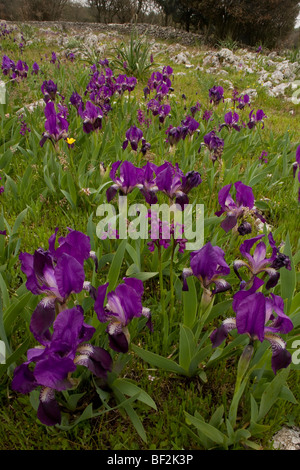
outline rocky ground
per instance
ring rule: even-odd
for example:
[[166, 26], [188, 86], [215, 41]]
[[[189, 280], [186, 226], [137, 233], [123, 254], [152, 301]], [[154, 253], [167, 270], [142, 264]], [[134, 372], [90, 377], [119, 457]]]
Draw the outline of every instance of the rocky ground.
[[[151, 25], [134, 25], [130, 24], [120, 25], [109, 25], [78, 23], [41, 23], [31, 22], [26, 24], [38, 32], [38, 36], [48, 44], [53, 43], [59, 47], [62, 55], [72, 52], [83, 58], [92, 52], [105, 55], [108, 48], [122, 40], [125, 34], [129, 35], [133, 31], [137, 33], [140, 38], [147, 37], [151, 44], [153, 54], [168, 53], [170, 58], [174, 63], [183, 65], [188, 69], [196, 70], [222, 77], [223, 82], [234, 89], [229, 77], [231, 71], [238, 71], [245, 74], [253, 75], [258, 84], [266, 88], [267, 94], [272, 97], [282, 97], [296, 104], [300, 103], [300, 95], [290, 92], [299, 88], [300, 68], [299, 57], [295, 56], [295, 60], [287, 58], [284, 54], [274, 51], [264, 51], [258, 52], [243, 48], [234, 50], [224, 47], [217, 50], [204, 45], [204, 37], [200, 35], [187, 33], [185, 31]], [[246, 91], [251, 98], [255, 98], [256, 92], [255, 88]], [[160, 41], [166, 40], [172, 42], [168, 47]], [[31, 41], [38, 39], [33, 37], [26, 42], [30, 45]]]

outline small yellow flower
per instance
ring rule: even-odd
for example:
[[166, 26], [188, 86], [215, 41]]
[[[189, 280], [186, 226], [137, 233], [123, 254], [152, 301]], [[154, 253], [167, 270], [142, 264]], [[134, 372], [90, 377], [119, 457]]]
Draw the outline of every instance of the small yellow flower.
[[77, 141], [73, 138], [67, 138], [66, 140], [68, 145], [71, 145], [75, 143]]

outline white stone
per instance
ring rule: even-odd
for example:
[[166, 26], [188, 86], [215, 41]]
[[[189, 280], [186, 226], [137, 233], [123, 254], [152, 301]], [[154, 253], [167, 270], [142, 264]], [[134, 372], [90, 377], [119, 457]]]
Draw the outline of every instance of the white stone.
[[272, 92], [271, 96], [275, 96], [284, 95], [285, 89], [289, 87], [290, 85], [290, 83], [282, 83], [278, 85], [270, 90], [271, 94]]
[[26, 105], [20, 109], [16, 112], [17, 115], [21, 114], [25, 111], [25, 107], [29, 113], [31, 113], [39, 106], [43, 106], [45, 105], [45, 101], [42, 99], [39, 100]]
[[300, 428], [295, 427], [291, 427], [291, 428], [285, 426], [277, 433], [273, 436], [273, 445], [274, 449], [285, 450], [300, 450]]
[[211, 65], [213, 66], [217, 66], [217, 68], [220, 64], [219, 60], [218, 59], [215, 55], [211, 54], [205, 57], [203, 61], [203, 66]]
[[273, 82], [278, 83], [282, 82], [284, 78], [284, 77], [283, 73], [279, 70], [276, 70], [275, 72], [271, 74], [271, 78]]
[[190, 62], [186, 54], [182, 52], [181, 52], [175, 56], [170, 60], [172, 60], [177, 64], [191, 65], [190, 64]]
[[268, 82], [264, 82], [263, 81], [262, 86], [269, 88], [271, 88], [273, 85], [274, 84], [270, 81], [266, 81]]
[[247, 89], [243, 91], [242, 91], [241, 95], [247, 94], [249, 96], [250, 100], [254, 100], [257, 96], [258, 94], [256, 89], [250, 88], [251, 89]]
[[216, 54], [218, 58], [225, 61], [226, 62], [233, 63], [236, 61], [236, 57], [230, 49], [226, 48], [222, 48], [221, 50], [216, 53], [218, 54]]

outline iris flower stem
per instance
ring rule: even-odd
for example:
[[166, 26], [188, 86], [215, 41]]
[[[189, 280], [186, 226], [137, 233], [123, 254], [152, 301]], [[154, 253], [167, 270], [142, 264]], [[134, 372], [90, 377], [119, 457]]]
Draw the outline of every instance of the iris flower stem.
[[250, 363], [253, 355], [254, 349], [252, 345], [253, 344], [248, 344], [244, 349], [239, 361], [238, 365], [236, 382], [235, 387], [235, 393], [237, 393], [241, 385], [243, 379], [249, 368]]
[[161, 245], [158, 245], [159, 270], [159, 275], [160, 293], [160, 297], [162, 310], [163, 326], [163, 348], [164, 352], [166, 351], [167, 347], [168, 337], [169, 327], [168, 323], [168, 319], [165, 307], [165, 299], [163, 281], [162, 257]]
[[233, 428], [236, 426], [237, 412], [239, 403], [243, 394], [245, 390], [251, 374], [253, 370], [262, 366], [265, 360], [263, 356], [259, 362], [253, 365], [249, 368], [254, 352], [254, 348], [251, 341], [244, 349], [242, 354], [239, 360], [236, 379], [235, 388], [233, 398], [230, 406], [229, 413], [229, 420]]
[[[216, 185], [216, 178], [218, 171], [219, 170], [215, 170], [215, 168], [213, 165], [212, 170], [214, 173], [213, 180], [212, 189], [211, 193], [214, 194], [215, 189]], [[210, 198], [210, 200], [208, 206], [208, 210], [212, 210], [214, 206], [215, 202], [214, 198]]]
[[238, 232], [234, 232], [232, 229], [230, 240], [230, 242], [227, 249], [229, 251], [234, 250], [238, 234]]
[[214, 303], [214, 296], [211, 296], [211, 300], [208, 304], [207, 301], [208, 292], [204, 289], [201, 300], [198, 307], [198, 316], [197, 314], [198, 322], [197, 329], [195, 335], [195, 339], [197, 342], [199, 338], [206, 321], [210, 313]]
[[170, 264], [170, 323], [172, 324], [173, 317], [174, 311], [174, 265], [174, 264], [175, 243], [173, 239], [172, 246], [172, 250]]

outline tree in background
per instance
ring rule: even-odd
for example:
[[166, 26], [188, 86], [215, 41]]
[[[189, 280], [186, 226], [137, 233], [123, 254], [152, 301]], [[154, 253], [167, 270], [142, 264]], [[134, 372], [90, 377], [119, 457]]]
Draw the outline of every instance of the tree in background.
[[22, 19], [26, 20], [47, 21], [56, 21], [60, 19], [62, 15], [64, 9], [69, 2], [69, 0], [47, 0], [47, 2], [44, 0], [24, 0], [20, 2], [21, 4]]
[[254, 45], [261, 41], [266, 45], [271, 46], [288, 35], [294, 28], [297, 17], [299, 13], [299, 0], [256, 0], [221, 0], [216, 2], [215, 0], [155, 0], [157, 4], [162, 8], [166, 18], [171, 15], [174, 22], [184, 27], [187, 31], [191, 30], [202, 33], [205, 29], [208, 35], [213, 35], [216, 40], [229, 38], [246, 44]]
[[173, 20], [177, 4], [177, 0], [155, 0], [155, 2], [158, 6], [163, 12], [165, 16], [165, 20], [164, 22], [165, 26], [168, 26], [169, 18], [171, 17]]
[[87, 0], [87, 3], [90, 7], [97, 22], [102, 23], [114, 23], [112, 22], [121, 23], [137, 22], [145, 19], [145, 13], [150, 2], [146, 2], [145, 0]]
[[0, 0], [0, 18], [3, 20], [11, 20], [15, 18], [19, 19], [21, 12], [21, 4], [20, 0], [13, 0], [7, 1], [9, 0]]
[[199, 0], [198, 7], [205, 18], [209, 26], [209, 31], [215, 35], [218, 39], [225, 39], [229, 37], [237, 41], [250, 45], [255, 45], [260, 42], [268, 46], [272, 46], [279, 40], [281, 40], [293, 30], [295, 25], [296, 19], [299, 13], [299, 0], [261, 0], [259, 2], [255, 0], [231, 0], [216, 2], [212, 0]]
[[58, 21], [62, 19], [66, 21], [96, 21], [102, 23], [125, 23], [134, 22], [170, 25], [194, 32], [201, 33], [208, 38], [210, 43], [229, 39], [245, 45], [255, 46], [260, 43], [268, 47], [273, 47], [279, 43], [283, 44], [289, 38], [293, 38], [293, 44], [299, 44], [299, 32], [295, 33], [294, 27], [299, 11], [300, 0], [176, 0], [44, 0], [0, 0], [0, 18], [4, 20], [21, 21], [31, 20], [44, 21]]
[[109, 23], [116, 12], [117, 7], [116, 6], [117, 1], [116, 3], [114, 0], [87, 0], [87, 2], [91, 9], [97, 22], [102, 23]]

